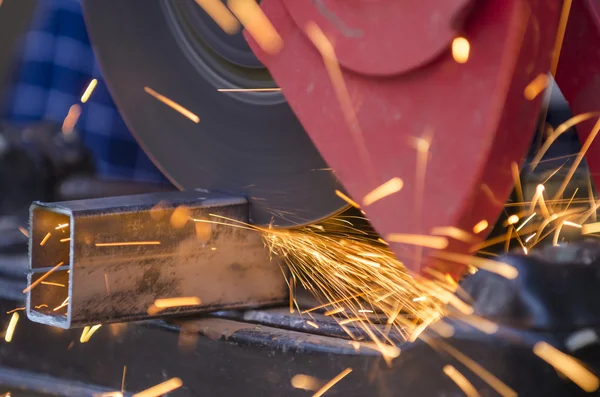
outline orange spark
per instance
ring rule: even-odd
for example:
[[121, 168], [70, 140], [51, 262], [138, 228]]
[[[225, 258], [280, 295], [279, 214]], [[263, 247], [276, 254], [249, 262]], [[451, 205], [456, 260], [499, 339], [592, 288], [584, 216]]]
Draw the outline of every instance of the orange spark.
[[81, 98], [81, 101], [82, 103], [86, 103], [90, 97], [96, 86], [98, 82], [97, 79], [92, 79], [84, 92]]
[[5, 338], [4, 338], [7, 343], [10, 343], [12, 340], [17, 323], [19, 319], [19, 315], [18, 312], [13, 312], [10, 320], [5, 334]]
[[525, 87], [524, 92], [524, 97], [528, 100], [532, 100], [536, 98], [548, 85], [550, 81], [549, 76], [545, 73], [541, 73], [532, 81]]
[[51, 234], [49, 231], [45, 236], [40, 243], [40, 246], [43, 246], [48, 240], [50, 238]]
[[463, 392], [467, 397], [476, 397], [481, 396], [470, 381], [461, 373], [454, 367], [450, 365], [443, 366], [443, 371]]
[[88, 326], [84, 327], [80, 340], [81, 343], [85, 343], [89, 341], [91, 337], [101, 326], [101, 324], [98, 324], [91, 327]]
[[597, 135], [600, 130], [600, 117], [588, 136], [585, 141], [582, 145], [580, 150], [572, 164], [567, 174], [563, 180], [559, 188], [554, 197], [555, 200], [560, 198], [563, 194], [567, 186], [578, 167]]
[[527, 243], [537, 235], [537, 233], [533, 233], [533, 234], [529, 236], [525, 239], [525, 243]]
[[344, 80], [342, 71], [338, 62], [333, 45], [315, 22], [309, 21], [305, 28], [305, 32], [320, 53], [328, 73], [329, 77], [347, 124], [349, 127], [356, 147], [360, 152], [363, 163], [371, 165], [369, 154], [366, 148], [362, 132], [359, 125], [358, 118]]
[[27, 229], [24, 228], [20, 226], [18, 228], [21, 233], [26, 237], [29, 238], [29, 231], [28, 233]]
[[443, 349], [475, 374], [494, 389], [499, 394], [504, 397], [517, 397], [518, 395], [515, 391], [479, 364], [452, 346], [440, 340], [435, 343], [440, 344]]
[[61, 261], [51, 269], [30, 285], [27, 287], [21, 292], [26, 293], [27, 293], [37, 286], [38, 285], [43, 281], [51, 274], [61, 266], [65, 263]]
[[234, 34], [238, 32], [240, 28], [239, 22], [223, 3], [219, 0], [195, 0], [198, 5], [228, 34]]
[[510, 225], [515, 224], [519, 221], [519, 217], [518, 216], [513, 214], [514, 215], [509, 216], [507, 220], [507, 224]]
[[525, 220], [520, 226], [516, 228], [516, 232], [520, 231], [531, 219], [537, 215], [535, 212], [532, 214], [527, 218]]
[[194, 306], [202, 304], [200, 298], [196, 297], [177, 297], [173, 298], [162, 298], [154, 300], [154, 305], [158, 308], [162, 309], [174, 307], [187, 306]]
[[92, 326], [86, 336], [84, 343], [89, 341], [91, 337], [101, 326], [101, 324], [97, 324], [97, 325]]
[[70, 225], [67, 223], [63, 224], [59, 224], [55, 229], [55, 230], [59, 230], [67, 227]]
[[386, 236], [386, 240], [392, 242], [413, 245], [430, 248], [437, 249], [443, 249], [448, 246], [448, 242], [447, 238], [443, 237], [413, 234], [409, 234], [391, 233]]
[[580, 224], [569, 221], [565, 221], [562, 223], [566, 226], [569, 226], [577, 228], [582, 228], [584, 227]]
[[[588, 174], [587, 182], [588, 192], [588, 201], [589, 199], [590, 208], [593, 208], [595, 205], [594, 195], [594, 191], [592, 187], [592, 184], [589, 172]], [[597, 215], [596, 211], [591, 212], [592, 220], [597, 223]]]
[[68, 113], [63, 122], [62, 127], [62, 131], [64, 134], [68, 134], [72, 133], [79, 118], [81, 114], [81, 107], [77, 104], [73, 104], [69, 109]]
[[431, 255], [442, 259], [474, 266], [481, 269], [500, 275], [508, 279], [515, 279], [518, 275], [518, 270], [514, 267], [506, 263], [464, 254], [445, 252], [435, 251]]
[[60, 283], [50, 282], [42, 281], [41, 284], [46, 285], [56, 286], [61, 287], [65, 287], [65, 285]]
[[89, 326], [85, 326], [80, 337], [80, 343], [84, 343], [86, 336], [90, 329], [90, 327]]
[[[367, 334], [372, 341], [372, 344], [368, 344], [371, 346], [375, 345], [377, 350], [381, 353], [382, 357], [388, 366], [391, 368], [392, 360], [400, 356], [401, 350], [396, 346], [383, 343], [377, 337], [371, 328], [361, 322], [357, 324], [367, 333]], [[364, 342], [361, 346], [366, 344]]]
[[108, 280], [108, 276], [105, 272], [104, 274], [105, 284], [105, 288], [108, 296], [109, 294], [110, 296], [109, 284]]
[[[203, 245], [209, 242], [212, 236], [212, 224], [210, 221], [204, 222], [199, 222], [195, 221], [195, 227], [196, 237]], [[216, 250], [216, 248], [212, 246], [211, 250]]]
[[328, 382], [322, 387], [314, 394], [313, 393], [313, 397], [319, 397], [321, 396], [337, 383], [353, 371], [352, 370], [351, 368], [347, 368]]
[[199, 123], [200, 119], [198, 116], [182, 106], [170, 99], [158, 93], [152, 89], [148, 87], [144, 87], [145, 92], [149, 94], [158, 100], [175, 110], [195, 123]]
[[444, 273], [444, 278], [447, 283], [454, 288], [458, 288], [458, 284], [454, 278], [448, 273], [446, 273], [445, 275]]
[[534, 354], [538, 356], [563, 374], [576, 384], [582, 389], [587, 392], [594, 392], [600, 387], [600, 380], [592, 373], [571, 356], [564, 353], [545, 342], [539, 342], [534, 345], [533, 350]]
[[473, 227], [473, 233], [476, 234], [477, 234], [487, 229], [488, 228], [488, 224], [487, 220], [483, 219], [475, 225]]
[[133, 242], [126, 242], [104, 243], [95, 243], [96, 248], [97, 247], [119, 246], [126, 246], [147, 245], [159, 245], [162, 243], [159, 241], [135, 241]]
[[[388, 363], [399, 354], [399, 348], [388, 344], [388, 338], [384, 335], [385, 341], [380, 339], [373, 331], [369, 332], [373, 325], [366, 313], [381, 312], [388, 320], [389, 328], [398, 327], [402, 319], [397, 318], [400, 310], [416, 314], [415, 323], [403, 324], [400, 331], [404, 336], [424, 322], [429, 323], [441, 313], [442, 306], [452, 298], [438, 299], [438, 294], [432, 294], [428, 289], [440, 287], [419, 285], [387, 247], [376, 243], [369, 238], [342, 238], [324, 235], [320, 232], [328, 230], [327, 223], [323, 223], [321, 228], [308, 227], [291, 230], [264, 229], [263, 238], [273, 254], [283, 257], [295, 278], [299, 279], [309, 290], [321, 298], [325, 303], [306, 312], [325, 307], [325, 316], [346, 312], [355, 314], [337, 318], [341, 328], [353, 337], [352, 332], [344, 326], [350, 323], [364, 329]], [[471, 313], [473, 309], [464, 303], [453, 302], [465, 312]], [[356, 230], [350, 221], [338, 219], [349, 226], [349, 230]], [[413, 302], [412, 298], [425, 297], [428, 299]], [[394, 305], [399, 299], [405, 305]], [[340, 224], [336, 221], [333, 225], [338, 230]], [[448, 240], [442, 237], [432, 236], [436, 239]]]
[[520, 177], [520, 171], [519, 167], [517, 163], [513, 161], [511, 164], [511, 171], [515, 185], [515, 190], [517, 195], [517, 199], [519, 203], [520, 203], [524, 202], [524, 198]]
[[314, 377], [302, 374], [298, 374], [293, 376], [291, 380], [291, 384], [294, 388], [313, 391], [318, 389], [321, 382], [316, 378]]
[[172, 227], [176, 229], [180, 229], [184, 227], [188, 221], [190, 217], [190, 210], [186, 206], [182, 205], [176, 208], [170, 218], [170, 223]]
[[310, 320], [307, 320], [306, 323], [311, 326], [317, 329], [319, 328], [318, 324], [317, 324], [314, 322]]
[[340, 191], [339, 190], [335, 190], [336, 195], [345, 201], [352, 206], [356, 208], [360, 208], [359, 204], [357, 203], [349, 197]]
[[419, 153], [428, 153], [431, 143], [428, 139], [421, 137], [411, 137], [411, 143]]
[[[69, 301], [69, 297], [67, 297], [60, 305], [53, 309], [53, 311], [56, 311], [62, 308], [63, 307], [67, 306]], [[41, 307], [41, 304], [39, 307], [35, 307], [37, 308]], [[47, 308], [47, 305], [46, 306]]]
[[600, 222], [593, 222], [595, 223], [590, 223], [582, 225], [582, 234], [590, 234], [600, 232]]
[[398, 192], [402, 189], [404, 184], [401, 178], [395, 177], [374, 189], [363, 198], [363, 205], [366, 206], [370, 205], [377, 201], [382, 199], [390, 195]]
[[559, 224], [556, 228], [553, 238], [553, 246], [558, 246], [558, 242], [561, 230], [564, 225], [564, 221], [560, 223]]
[[330, 316], [336, 314], [341, 313], [345, 311], [345, 308], [341, 307], [335, 309], [327, 311], [323, 314], [326, 316]]
[[[256, 231], [254, 230], [257, 230], [257, 228], [247, 224], [245, 224], [249, 226], [237, 225], [229, 223], [221, 222], [210, 220], [203, 219], [191, 218], [194, 222], [211, 224], [212, 225], [221, 225], [243, 229]], [[223, 218], [231, 221], [240, 222], [230, 218], [223, 217]], [[212, 214], [209, 214], [209, 216], [220, 217], [220, 216]]]
[[[216, 91], [223, 92], [276, 92], [281, 91], [281, 88], [251, 88], [247, 89], [237, 88], [233, 88], [229, 89], [219, 89]], [[328, 170], [332, 170], [330, 169], [325, 169]]]
[[157, 308], [155, 304], [154, 303], [150, 305], [147, 310], [147, 314], [152, 316], [156, 315], [164, 309]]
[[71, 240], [71, 238], [64, 238], [59, 240], [61, 242], [67, 242]]
[[378, 351], [386, 358], [397, 358], [400, 354], [400, 349], [395, 346], [385, 345], [380, 343], [378, 344], [374, 342], [358, 342], [352, 341], [351, 343], [356, 351], [359, 351], [361, 347], [367, 348], [373, 350]]
[[455, 334], [455, 330], [453, 326], [447, 323], [440, 319], [436, 321], [432, 322], [428, 327], [437, 333], [441, 336], [445, 338], [449, 338], [453, 336]]
[[347, 258], [364, 264], [368, 266], [373, 266], [371, 267], [379, 268], [380, 266], [380, 264], [374, 261], [369, 260], [355, 255], [347, 254], [346, 257]]
[[123, 393], [119, 391], [113, 391], [111, 392], [97, 393], [93, 394], [93, 397], [123, 397]]
[[[386, 323], [390, 325], [393, 324], [397, 316], [399, 315], [402, 308], [400, 304], [397, 301], [394, 305], [393, 310], [391, 315], [388, 314], [388, 319]], [[377, 298], [374, 302], [375, 303], [381, 302], [381, 301], [386, 299], [393, 295], [393, 291], [392, 293], [388, 293], [384, 295]]]
[[294, 306], [294, 280], [292, 276], [289, 279], [288, 288], [289, 286], [289, 310], [292, 315], [295, 311]]
[[[542, 185], [538, 185], [536, 190], [537, 190], [536, 194], [542, 214], [542, 216], [546, 219], [550, 218], [550, 214], [546, 205], [543, 193], [545, 189], [546, 188]], [[538, 194], [537, 192], [539, 192], [539, 196]]]
[[424, 321], [416, 327], [413, 330], [407, 339], [408, 342], [412, 343], [416, 341], [417, 339], [430, 324], [434, 321], [438, 319], [438, 317], [432, 317]]
[[555, 142], [557, 138], [570, 129], [576, 125], [589, 119], [598, 117], [600, 116], [600, 112], [588, 112], [578, 115], [574, 116], [561, 124], [547, 137], [541, 147], [535, 155], [533, 159], [530, 164], [530, 171], [534, 170], [551, 145]]
[[552, 61], [551, 65], [550, 72], [553, 76], [555, 76], [560, 57], [562, 46], [570, 12], [572, 0], [565, 0], [562, 7], [561, 14], [557, 31], [557, 35], [552, 55]]
[[470, 315], [468, 316], [463, 316], [459, 317], [460, 320], [474, 327], [487, 334], [492, 334], [496, 333], [499, 327], [498, 324], [488, 320], [482, 317], [474, 315]]
[[15, 312], [17, 311], [21, 311], [27, 309], [24, 307], [20, 307], [16, 308], [6, 312], [6, 314], [10, 314]]
[[473, 235], [461, 229], [451, 226], [447, 226], [445, 227], [434, 227], [430, 232], [431, 235], [447, 236], [466, 243], [472, 243], [475, 239]]
[[283, 40], [255, 0], [228, 0], [227, 4], [232, 12], [239, 20], [251, 36], [255, 39], [257, 43], [266, 53], [273, 54], [277, 54], [283, 48]]
[[456, 37], [452, 42], [452, 55], [454, 59], [458, 63], [463, 64], [467, 62], [469, 58], [470, 52], [470, 43], [466, 38], [462, 37]]
[[494, 193], [488, 185], [484, 183], [480, 185], [480, 188], [488, 198], [491, 201], [496, 205], [501, 206], [505, 205], [505, 202], [499, 200], [495, 197]]
[[164, 215], [166, 210], [166, 203], [163, 201], [159, 201], [158, 203], [153, 206], [150, 210], [150, 215], [153, 220], [157, 221], [161, 219]]
[[48, 305], [46, 304], [42, 304], [40, 305], [34, 306], [34, 308], [39, 309], [43, 307], [46, 307], [47, 309]]
[[135, 394], [131, 397], [158, 397], [174, 390], [181, 387], [183, 383], [180, 378], [173, 378], [143, 391]]
[[122, 392], [124, 392], [125, 388], [125, 383], [126, 371], [127, 367], [124, 365], [122, 376], [121, 391]]
[[465, 302], [459, 298], [455, 294], [445, 291], [443, 292], [438, 292], [438, 294], [442, 295], [444, 300], [449, 304], [460, 312], [465, 315], [472, 315], [474, 311], [473, 307]]
[[[414, 210], [418, 217], [417, 224], [421, 224], [422, 205], [424, 194], [424, 187], [426, 175], [427, 165], [429, 157], [429, 151], [431, 146], [432, 136], [432, 131], [428, 128], [422, 135], [421, 137], [411, 137], [409, 143], [414, 146], [417, 151], [416, 167], [415, 170], [416, 185], [414, 190], [415, 210]], [[417, 252], [416, 262], [420, 262], [420, 252]]]

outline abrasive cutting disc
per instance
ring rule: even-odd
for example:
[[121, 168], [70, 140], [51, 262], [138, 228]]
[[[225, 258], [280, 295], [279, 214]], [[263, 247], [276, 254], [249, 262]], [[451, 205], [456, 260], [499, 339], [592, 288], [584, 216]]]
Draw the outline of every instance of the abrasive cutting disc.
[[[335, 189], [342, 189], [279, 91], [267, 92], [223, 92], [218, 89], [257, 88], [270, 88], [275, 86], [268, 72], [254, 56], [240, 33], [230, 36], [223, 32], [194, 0], [169, 1], [165, 0], [138, 1], [134, 0], [107, 1], [87, 0], [83, 4], [89, 33], [104, 76], [114, 100], [132, 132], [157, 165], [174, 184], [183, 189], [200, 188], [249, 196], [251, 206], [251, 219], [253, 223], [286, 226], [310, 223], [336, 213], [345, 207], [345, 203], [335, 195]], [[145, 86], [188, 109], [201, 119], [197, 124], [145, 92]]]

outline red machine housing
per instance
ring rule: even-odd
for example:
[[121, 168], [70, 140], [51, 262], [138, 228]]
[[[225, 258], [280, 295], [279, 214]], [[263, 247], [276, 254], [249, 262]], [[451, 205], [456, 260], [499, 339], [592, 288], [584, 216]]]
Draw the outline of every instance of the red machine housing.
[[[308, 2], [289, 0], [263, 0], [261, 7], [284, 40], [283, 49], [277, 54], [267, 54], [249, 37], [253, 51], [268, 68], [316, 146], [354, 200], [360, 203], [365, 195], [392, 178], [399, 177], [405, 182], [402, 190], [363, 208], [374, 227], [384, 238], [392, 233], [430, 234], [435, 227], [451, 226], [470, 232], [475, 224], [485, 219], [491, 225], [496, 221], [513, 186], [511, 163], [520, 165], [530, 144], [540, 107], [541, 96], [529, 101], [524, 94], [525, 87], [539, 75], [549, 71], [561, 8], [560, 2], [513, 0], [468, 1], [464, 0], [431, 0], [420, 2], [349, 0], [323, 0]], [[347, 92], [353, 105], [356, 123], [349, 125], [322, 56], [305, 32], [308, 22], [316, 23], [334, 46]], [[428, 266], [458, 277], [466, 265], [436, 260], [428, 250], [391, 242], [392, 251], [411, 269], [420, 273]], [[467, 63], [456, 63], [450, 49], [452, 38], [464, 36], [470, 42], [470, 54]], [[452, 239], [446, 250], [465, 253], [487, 233], [481, 232], [470, 243]], [[426, 154], [417, 150], [418, 139], [425, 140]]]

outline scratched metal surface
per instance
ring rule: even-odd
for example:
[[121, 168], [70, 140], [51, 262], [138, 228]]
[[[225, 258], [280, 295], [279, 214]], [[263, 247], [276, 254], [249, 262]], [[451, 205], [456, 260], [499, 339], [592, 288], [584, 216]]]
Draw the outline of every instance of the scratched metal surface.
[[[148, 309], [157, 298], [197, 297], [202, 301], [197, 305], [163, 310], [160, 314], [182, 315], [228, 308], [255, 307], [280, 303], [287, 298], [287, 287], [277, 261], [271, 259], [258, 231], [227, 225], [248, 222], [248, 205], [246, 199], [204, 191], [187, 191], [138, 195], [54, 203], [33, 203], [31, 211], [31, 274], [27, 276], [30, 283], [35, 282], [59, 262], [63, 264], [45, 279], [66, 287], [39, 285], [27, 293], [27, 315], [32, 320], [67, 328], [103, 323], [149, 319]], [[180, 226], [172, 223], [182, 217]], [[55, 231], [58, 224], [68, 225]], [[61, 306], [68, 297], [68, 304]], [[215, 224], [215, 216], [221, 216]]]

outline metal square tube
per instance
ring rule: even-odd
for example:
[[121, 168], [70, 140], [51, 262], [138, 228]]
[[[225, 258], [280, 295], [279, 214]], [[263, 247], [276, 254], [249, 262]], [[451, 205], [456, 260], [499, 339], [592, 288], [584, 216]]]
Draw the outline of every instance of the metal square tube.
[[[54, 203], [34, 202], [30, 209], [30, 267], [27, 292], [27, 314], [32, 321], [67, 328], [103, 323], [128, 321], [225, 309], [254, 307], [281, 302], [286, 299], [288, 290], [279, 265], [271, 260], [259, 233], [235, 221], [248, 222], [248, 204], [245, 198], [198, 191], [148, 194]], [[168, 308], [149, 314], [149, 309], [157, 298], [198, 297], [199, 304]]]

